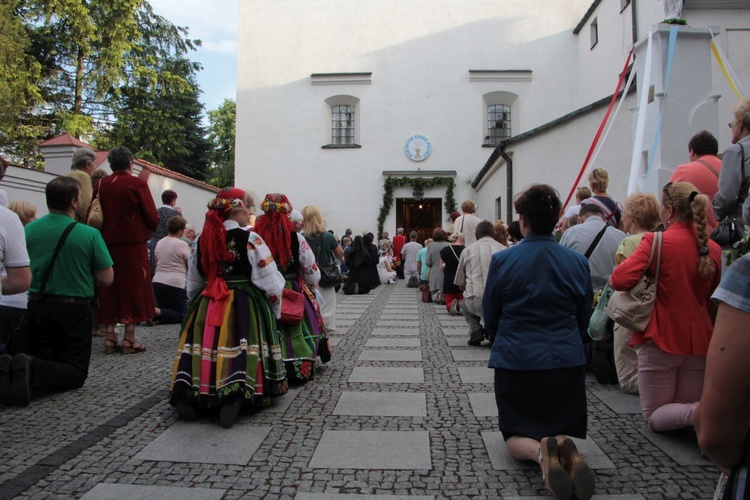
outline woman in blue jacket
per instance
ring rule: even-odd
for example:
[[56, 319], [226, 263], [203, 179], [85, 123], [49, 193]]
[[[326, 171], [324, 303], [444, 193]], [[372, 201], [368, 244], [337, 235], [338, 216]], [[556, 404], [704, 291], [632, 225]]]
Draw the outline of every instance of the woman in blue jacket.
[[495, 370], [495, 395], [499, 413], [499, 426], [511, 455], [518, 460], [533, 460], [540, 464], [547, 489], [557, 498], [570, 499], [573, 493], [581, 500], [593, 496], [594, 476], [577, 451], [574, 442], [566, 436], [586, 438], [587, 412], [585, 385], [585, 357], [582, 340], [588, 326], [593, 295], [588, 263], [583, 255], [559, 245], [552, 234], [561, 213], [562, 206], [556, 191], [548, 185], [536, 184], [517, 196], [514, 203], [524, 237], [521, 243], [493, 256], [483, 299], [483, 311], [487, 330], [493, 338], [489, 366]]

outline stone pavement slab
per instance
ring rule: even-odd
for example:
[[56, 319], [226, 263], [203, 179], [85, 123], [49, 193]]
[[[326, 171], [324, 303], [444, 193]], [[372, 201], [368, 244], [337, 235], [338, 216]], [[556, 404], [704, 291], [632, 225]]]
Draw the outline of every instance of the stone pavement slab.
[[423, 368], [378, 367], [355, 367], [352, 371], [352, 373], [348, 380], [351, 383], [361, 382], [362, 383], [424, 383], [424, 372]]
[[[591, 497], [591, 500], [646, 500], [642, 495], [636, 494], [632, 495], [630, 494], [618, 495], [620, 494], [612, 495], [598, 495], [596, 494]], [[502, 498], [505, 500], [549, 500], [551, 496], [515, 496], [509, 497], [507, 496]]]
[[408, 336], [419, 337], [420, 333], [419, 328], [407, 328], [389, 327], [391, 328], [375, 327], [371, 333], [371, 335], [376, 336]]
[[454, 361], [458, 362], [481, 361], [485, 362], [489, 361], [490, 355], [490, 349], [485, 349], [473, 348], [471, 349], [460, 349], [462, 350], [454, 349], [451, 351]]
[[145, 485], [123, 484], [100, 483], [80, 499], [83, 500], [148, 500], [157, 498], [161, 500], [221, 500], [226, 490], [218, 489], [177, 487], [171, 486], [151, 486]]
[[310, 462], [311, 468], [358, 469], [419, 469], [428, 470], [432, 468], [429, 433], [424, 431], [337, 431], [325, 430]]
[[498, 411], [494, 393], [469, 393], [468, 395], [473, 414], [478, 417], [498, 417]]
[[418, 362], [422, 362], [422, 350], [420, 349], [401, 350], [385, 349], [363, 349], [358, 359], [360, 361], [397, 361]]
[[344, 391], [341, 396], [333, 412], [334, 415], [348, 415], [410, 417], [423, 417], [427, 415], [426, 404], [426, 397], [424, 393], [382, 392], [366, 392]]
[[604, 386], [598, 384], [590, 391], [596, 396], [615, 413], [622, 414], [641, 414], [642, 412], [639, 396], [627, 393], [612, 385]]
[[274, 413], [283, 413], [287, 410], [299, 393], [299, 388], [293, 387], [295, 388], [289, 388], [288, 392], [284, 395], [280, 397], [274, 398], [271, 406], [267, 407], [262, 410], [263, 412]]
[[341, 494], [319, 493], [299, 493], [295, 496], [295, 500], [371, 500], [433, 500], [435, 496], [411, 495], [375, 495], [353, 494]]
[[372, 338], [366, 341], [365, 347], [421, 347], [420, 338], [384, 338]]
[[458, 370], [462, 383], [469, 384], [477, 384], [481, 383], [488, 384], [494, 384], [494, 372], [492, 369], [485, 367], [459, 367]]
[[232, 428], [232, 432], [228, 432], [215, 422], [201, 420], [194, 422], [176, 422], [134, 457], [140, 460], [217, 464], [229, 464], [246, 465], [271, 430], [269, 426], [255, 426], [238, 421]]
[[[539, 470], [539, 466], [534, 462], [526, 462], [517, 460], [511, 456], [507, 449], [501, 432], [497, 431], [482, 431], [481, 434], [491, 461], [493, 470]], [[613, 463], [590, 437], [584, 440], [576, 438], [572, 438], [584, 459], [591, 469], [611, 469], [615, 467]]]
[[376, 328], [384, 327], [415, 328], [419, 328], [420, 324], [418, 319], [413, 319], [405, 320], [385, 318], [380, 318], [376, 324]]
[[444, 335], [449, 336], [460, 336], [465, 338], [468, 340], [469, 335], [469, 331], [468, 326], [465, 326], [461, 328], [449, 328], [443, 327], [442, 330]]
[[711, 462], [704, 458], [697, 443], [697, 438], [693, 430], [682, 430], [663, 433], [658, 433], [651, 431], [643, 420], [641, 420], [638, 430], [643, 435], [678, 464], [682, 466], [703, 465], [709, 465]]

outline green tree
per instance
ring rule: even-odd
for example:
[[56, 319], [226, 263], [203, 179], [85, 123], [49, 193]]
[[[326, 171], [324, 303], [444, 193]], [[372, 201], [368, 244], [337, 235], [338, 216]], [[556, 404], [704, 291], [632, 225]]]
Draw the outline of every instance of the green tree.
[[219, 187], [233, 186], [234, 182], [235, 166], [235, 142], [236, 120], [236, 103], [230, 99], [225, 99], [218, 109], [208, 111], [209, 129], [209, 139], [213, 145], [213, 151], [211, 156], [212, 164], [211, 174], [209, 182], [213, 185]]
[[44, 127], [36, 123], [32, 112], [41, 99], [41, 94], [36, 84], [42, 67], [36, 59], [26, 54], [31, 44], [21, 17], [17, 15], [18, 0], [2, 0], [0, 4], [0, 148], [9, 156], [17, 160], [33, 155], [27, 154], [36, 148], [36, 137], [44, 133]]
[[[175, 25], [154, 13], [150, 4], [144, 0], [14, 0], [12, 10], [25, 28], [17, 40], [29, 40], [25, 48], [28, 58], [38, 66], [36, 75], [26, 72], [35, 83], [39, 98], [27, 116], [29, 136], [34, 145], [64, 131], [100, 147], [126, 143], [139, 156], [193, 177], [204, 179], [208, 174], [211, 148], [201, 124], [202, 106], [198, 100], [199, 89], [194, 76], [202, 68], [187, 57], [201, 42], [187, 38], [187, 29]], [[21, 129], [16, 125], [7, 136], [8, 142], [19, 139]], [[10, 96], [18, 96], [18, 90], [9, 90]], [[31, 156], [28, 150], [23, 156]]]
[[94, 144], [98, 147], [107, 148], [123, 144], [129, 147], [136, 156], [200, 180], [205, 180], [209, 174], [211, 145], [201, 124], [203, 106], [198, 99], [199, 91], [193, 75], [196, 66], [185, 58], [157, 61], [162, 74], [179, 75], [191, 84], [188, 88], [181, 85], [174, 89], [167, 81], [159, 79], [154, 87], [144, 81], [148, 76], [142, 75], [120, 89], [117, 107], [113, 114], [114, 121], [109, 129], [98, 137]]
[[24, 18], [29, 37], [32, 42], [31, 53], [43, 67], [39, 84], [45, 104], [43, 112], [55, 125], [55, 132], [64, 130], [78, 137], [91, 134], [95, 131], [96, 119], [109, 113], [110, 109], [109, 100], [113, 92], [126, 77], [128, 62], [125, 58], [142, 38], [137, 19], [138, 10], [143, 6], [150, 8], [143, 0], [26, 0], [19, 3], [17, 13]]

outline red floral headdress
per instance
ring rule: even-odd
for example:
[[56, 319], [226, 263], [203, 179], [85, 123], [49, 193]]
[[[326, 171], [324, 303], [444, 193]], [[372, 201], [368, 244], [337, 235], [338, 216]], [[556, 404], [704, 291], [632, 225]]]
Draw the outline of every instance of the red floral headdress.
[[292, 206], [286, 196], [280, 193], [267, 194], [260, 206], [265, 213], [257, 219], [254, 229], [264, 240], [280, 268], [285, 269], [292, 257], [291, 250], [291, 236], [295, 231], [293, 222], [289, 219], [288, 214], [292, 212]]
[[201, 254], [201, 263], [207, 279], [207, 284], [202, 295], [215, 300], [217, 305], [207, 319], [210, 326], [221, 326], [229, 293], [226, 282], [218, 276], [219, 263], [228, 261], [232, 259], [226, 246], [226, 229], [223, 222], [232, 213], [244, 207], [245, 192], [237, 188], [225, 188], [213, 199], [209, 202], [203, 229], [199, 241], [199, 247]]

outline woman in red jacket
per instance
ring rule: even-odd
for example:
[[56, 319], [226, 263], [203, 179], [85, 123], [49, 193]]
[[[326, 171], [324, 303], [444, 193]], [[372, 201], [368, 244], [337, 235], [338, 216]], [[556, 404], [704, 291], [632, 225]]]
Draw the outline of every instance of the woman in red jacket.
[[[133, 155], [126, 147], [116, 147], [109, 152], [108, 161], [113, 174], [103, 178], [95, 188], [94, 197], [99, 193], [104, 220], [102, 235], [114, 262], [115, 277], [111, 286], [99, 289], [99, 323], [105, 325], [106, 338], [104, 344], [105, 352], [109, 354], [119, 350], [126, 355], [146, 351], [145, 347], [135, 341], [135, 327], [137, 323], [152, 319], [154, 315], [154, 303], [147, 243], [157, 226], [159, 219], [154, 200], [146, 181], [132, 175]], [[115, 323], [123, 323], [125, 327], [124, 339], [118, 344], [115, 328]]]
[[[666, 229], [663, 233], [656, 302], [651, 319], [644, 332], [633, 332], [631, 343], [638, 355], [639, 389], [643, 416], [651, 430], [658, 432], [693, 426], [695, 411], [701, 398], [707, 350], [713, 329], [711, 317], [712, 305], [709, 298], [721, 279], [721, 252], [719, 246], [707, 237], [706, 213], [710, 206], [707, 197], [698, 193], [691, 183], [668, 183], [662, 190], [660, 217]], [[651, 276], [655, 276], [657, 257], [647, 266], [655, 233], [646, 233], [634, 253], [616, 267], [611, 276], [610, 283], [615, 290], [626, 290], [632, 287], [644, 272]]]

